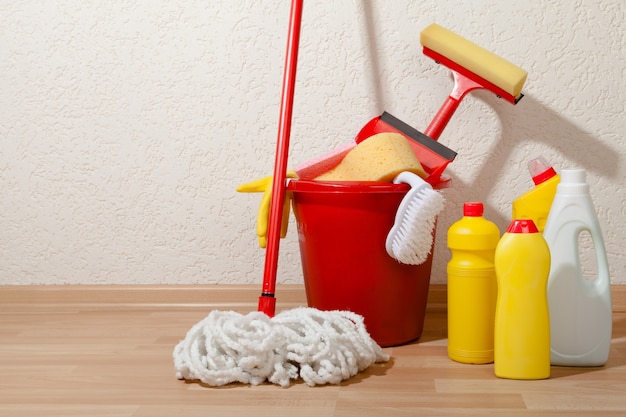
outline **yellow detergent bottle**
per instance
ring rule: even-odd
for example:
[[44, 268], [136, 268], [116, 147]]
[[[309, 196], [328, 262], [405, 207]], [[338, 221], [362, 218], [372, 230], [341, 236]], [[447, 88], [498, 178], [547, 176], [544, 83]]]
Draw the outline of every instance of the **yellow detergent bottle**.
[[547, 294], [547, 285], [550, 268], [550, 251], [547, 243], [532, 220], [528, 219], [513, 220], [499, 242], [495, 252], [495, 269], [498, 287], [495, 321], [494, 348], [494, 367], [495, 375], [501, 378], [530, 380], [550, 378], [550, 330]]
[[494, 359], [494, 321], [497, 291], [497, 286], [494, 265], [495, 249], [500, 238], [500, 231], [496, 225], [483, 217], [484, 207], [481, 202], [466, 202], [463, 207], [463, 217], [448, 228], [447, 243], [452, 255], [447, 267], [448, 327], [448, 355], [452, 360], [463, 363], [478, 364], [491, 363]]
[[535, 188], [525, 193], [513, 201], [512, 208], [512, 219], [532, 219], [539, 231], [543, 233], [547, 219], [556, 191], [560, 178], [552, 166], [541, 156], [532, 160], [528, 163], [528, 167], [535, 185]]

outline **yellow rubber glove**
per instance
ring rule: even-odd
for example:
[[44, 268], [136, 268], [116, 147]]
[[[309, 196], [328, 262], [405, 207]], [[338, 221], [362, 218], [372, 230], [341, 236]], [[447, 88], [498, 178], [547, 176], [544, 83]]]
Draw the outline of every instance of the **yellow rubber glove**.
[[[272, 189], [273, 176], [268, 176], [245, 184], [239, 185], [236, 190], [239, 192], [261, 192], [263, 193], [259, 207], [256, 226], [256, 230], [259, 244], [261, 248], [265, 248], [267, 244], [267, 236]], [[282, 216], [280, 237], [285, 238], [287, 231], [290, 211], [291, 193], [287, 192], [284, 200]], [[297, 178], [295, 171], [288, 171], [286, 175], [289, 178]]]

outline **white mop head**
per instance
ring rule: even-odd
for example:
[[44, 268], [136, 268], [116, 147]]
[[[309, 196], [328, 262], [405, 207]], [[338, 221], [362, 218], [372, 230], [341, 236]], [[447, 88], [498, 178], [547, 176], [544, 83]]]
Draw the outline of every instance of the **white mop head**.
[[271, 318], [261, 312], [253, 312], [246, 315], [230, 311], [213, 311], [204, 319], [191, 328], [184, 339], [175, 347], [173, 355], [177, 379], [198, 380], [208, 385], [219, 386], [235, 382], [257, 385], [266, 381], [288, 387], [292, 379], [300, 377], [310, 386], [329, 383], [336, 384], [357, 374], [376, 362], [385, 362], [390, 358], [366, 331], [362, 316], [346, 311], [323, 311], [305, 307], [284, 311]]
[[386, 250], [390, 256], [402, 263], [414, 265], [418, 265], [425, 262], [432, 248], [433, 238], [433, 230], [435, 226], [437, 215], [442, 211], [445, 202], [443, 196], [421, 178], [413, 173], [407, 171], [401, 173], [394, 179], [393, 183], [407, 183], [412, 187], [403, 199], [396, 213], [394, 224], [386, 239]]

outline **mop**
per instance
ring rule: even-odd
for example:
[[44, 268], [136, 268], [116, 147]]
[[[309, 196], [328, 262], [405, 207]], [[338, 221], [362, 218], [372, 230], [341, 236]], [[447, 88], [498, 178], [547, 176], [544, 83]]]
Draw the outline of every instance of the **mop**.
[[177, 378], [202, 382], [208, 385], [219, 386], [237, 382], [256, 385], [266, 381], [283, 386], [289, 386], [291, 381], [300, 378], [308, 385], [336, 384], [357, 374], [376, 362], [388, 361], [389, 357], [367, 332], [362, 316], [346, 311], [323, 311], [304, 307], [283, 311], [275, 315], [275, 289], [279, 246], [286, 185], [288, 151], [303, 0], [292, 0], [291, 7], [276, 152], [272, 186], [262, 294], [259, 298], [258, 311], [245, 315], [231, 311], [213, 311], [189, 330], [185, 338], [175, 346], [173, 356]]

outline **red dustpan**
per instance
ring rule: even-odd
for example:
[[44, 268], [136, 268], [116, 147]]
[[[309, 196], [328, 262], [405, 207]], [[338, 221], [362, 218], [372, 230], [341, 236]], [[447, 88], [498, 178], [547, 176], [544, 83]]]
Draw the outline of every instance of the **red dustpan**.
[[400, 133], [406, 137], [414, 152], [424, 169], [429, 176], [425, 180], [434, 187], [441, 186], [442, 181], [441, 177], [449, 163], [455, 159], [457, 153], [444, 145], [414, 128], [397, 118], [387, 112], [383, 112], [381, 116], [374, 118], [367, 123], [356, 136], [355, 141], [359, 143], [371, 136], [379, 133], [388, 132]]
[[439, 142], [428, 136], [385, 111], [382, 115], [374, 118], [364, 125], [354, 140], [321, 156], [297, 165], [294, 169], [300, 180], [312, 180], [333, 168], [341, 162], [347, 153], [359, 143], [373, 135], [385, 132], [393, 132], [402, 134], [408, 141], [421, 164], [428, 175], [426, 179], [433, 187], [437, 186], [441, 187], [443, 182], [441, 177], [449, 163], [455, 159], [457, 153]]

